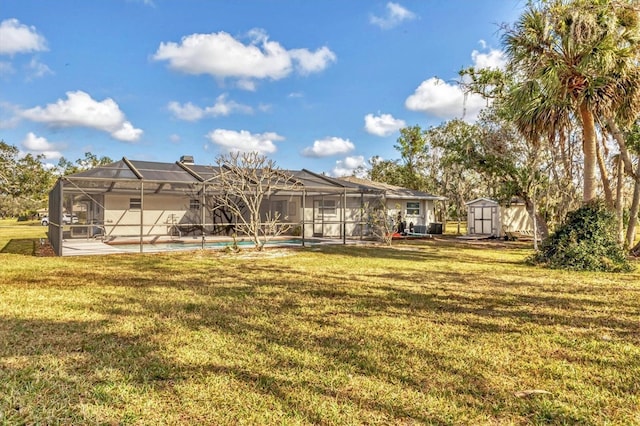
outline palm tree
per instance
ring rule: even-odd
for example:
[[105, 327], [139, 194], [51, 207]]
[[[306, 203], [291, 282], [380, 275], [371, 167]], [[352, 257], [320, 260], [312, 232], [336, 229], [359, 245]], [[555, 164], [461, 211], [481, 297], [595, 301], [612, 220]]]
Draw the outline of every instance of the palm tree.
[[629, 120], [640, 111], [640, 73], [638, 66], [640, 43], [640, 20], [638, 14], [640, 3], [636, 0], [540, 0], [530, 2], [525, 11], [513, 27], [507, 28], [503, 39], [511, 69], [520, 79], [509, 94], [509, 100], [519, 129], [534, 141], [544, 134], [551, 135], [561, 130], [571, 118], [577, 118], [582, 129], [583, 143], [583, 201], [588, 202], [597, 196], [597, 124], [617, 115], [618, 110], [625, 106]]

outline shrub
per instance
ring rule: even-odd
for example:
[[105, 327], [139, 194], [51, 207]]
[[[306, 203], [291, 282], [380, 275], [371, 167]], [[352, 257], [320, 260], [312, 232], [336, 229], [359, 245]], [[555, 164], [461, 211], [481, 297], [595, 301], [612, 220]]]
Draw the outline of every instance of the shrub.
[[539, 264], [550, 268], [559, 269], [594, 271], [627, 272], [632, 269], [625, 252], [616, 239], [616, 219], [614, 213], [608, 210], [602, 201], [597, 200], [587, 203], [582, 207], [568, 214], [564, 223], [543, 241], [540, 251], [529, 258], [530, 263]]

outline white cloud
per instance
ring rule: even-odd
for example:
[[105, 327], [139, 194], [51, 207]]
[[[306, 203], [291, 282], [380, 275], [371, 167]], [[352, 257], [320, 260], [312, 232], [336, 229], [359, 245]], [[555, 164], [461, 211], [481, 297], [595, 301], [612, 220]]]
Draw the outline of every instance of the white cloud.
[[415, 19], [417, 15], [397, 3], [388, 2], [386, 6], [387, 11], [385, 15], [381, 17], [372, 15], [370, 18], [370, 23], [378, 26], [382, 29], [390, 29], [400, 24], [405, 21]]
[[58, 159], [62, 157], [62, 153], [56, 149], [59, 148], [54, 144], [48, 142], [46, 138], [36, 136], [33, 132], [29, 132], [25, 138], [22, 142], [22, 146], [29, 151], [36, 154], [43, 154], [48, 159]]
[[217, 129], [207, 134], [207, 138], [213, 143], [217, 145], [227, 152], [258, 152], [261, 154], [267, 154], [275, 152], [277, 149], [274, 142], [284, 140], [282, 136], [272, 132], [268, 132], [260, 134], [253, 134], [245, 130], [238, 131], [221, 129]]
[[[406, 99], [405, 105], [409, 110], [418, 111], [443, 119], [462, 118], [470, 123], [476, 120], [481, 109], [487, 106], [487, 100], [478, 94], [470, 93], [466, 95], [458, 84], [450, 84], [436, 77], [432, 77], [422, 82], [415, 92]], [[472, 51], [471, 55], [473, 62], [473, 67], [477, 69], [504, 69], [507, 62], [504, 51], [488, 48], [484, 40], [479, 41], [483, 50], [489, 50], [486, 52]]]
[[17, 126], [21, 119], [20, 114], [20, 108], [16, 105], [4, 101], [0, 101], [0, 129], [4, 129], [11, 128]]
[[301, 154], [308, 157], [323, 157], [347, 153], [356, 148], [351, 141], [336, 137], [330, 137], [320, 140], [314, 141], [313, 146], [305, 148]]
[[323, 71], [331, 63], [337, 60], [335, 53], [325, 46], [324, 47], [317, 49], [314, 53], [306, 49], [293, 49], [289, 51], [291, 57], [297, 61], [297, 68], [300, 74], [306, 75]]
[[18, 53], [26, 53], [38, 51], [47, 51], [46, 39], [38, 33], [33, 26], [29, 27], [21, 23], [16, 19], [6, 19], [0, 23], [0, 54], [11, 55]]
[[182, 38], [180, 45], [174, 42], [162, 43], [153, 58], [157, 60], [167, 60], [171, 68], [190, 74], [210, 74], [217, 77], [234, 77], [242, 79], [260, 78], [270, 78], [276, 80], [284, 77], [291, 72], [291, 60], [285, 49], [276, 42], [262, 41], [262, 47], [254, 45], [260, 40], [254, 39], [250, 45], [244, 45], [229, 34], [224, 32], [206, 34], [193, 34]]
[[407, 126], [404, 120], [394, 118], [391, 114], [381, 114], [375, 117], [372, 113], [365, 116], [365, 130], [370, 134], [382, 137], [385, 137], [390, 135], [402, 128]]
[[33, 132], [29, 132], [26, 136], [22, 143], [23, 147], [28, 150], [33, 151], [42, 151], [49, 150], [53, 149], [53, 145], [47, 141], [45, 137], [37, 137]]
[[40, 62], [36, 58], [32, 58], [27, 67], [29, 71], [29, 78], [39, 78], [44, 76], [48, 74], [53, 74], [53, 71], [46, 65]]
[[133, 142], [139, 139], [144, 131], [136, 129], [125, 117], [116, 102], [109, 98], [99, 102], [91, 98], [89, 94], [82, 91], [66, 92], [67, 100], [59, 99], [55, 104], [49, 104], [45, 107], [36, 107], [22, 111], [21, 116], [32, 121], [44, 123], [54, 127], [85, 127], [97, 129], [107, 132], [115, 139], [126, 142]]
[[363, 156], [349, 156], [342, 160], [337, 160], [335, 166], [332, 170], [331, 175], [335, 177], [351, 176], [357, 168], [366, 166], [366, 162]]
[[486, 106], [486, 100], [479, 95], [475, 94], [468, 94], [465, 100], [465, 95], [462, 89], [456, 84], [450, 84], [438, 78], [434, 77], [423, 81], [415, 92], [406, 99], [405, 105], [409, 110], [422, 112], [440, 118], [445, 119], [462, 118], [466, 121], [475, 121], [481, 109]]
[[249, 44], [244, 44], [226, 32], [203, 34], [193, 34], [183, 37], [179, 43], [171, 42], [161, 43], [153, 58], [159, 61], [168, 60], [170, 68], [189, 74], [208, 74], [221, 79], [230, 78], [238, 79], [237, 86], [246, 90], [255, 90], [255, 80], [265, 79], [278, 80], [288, 76], [293, 72], [294, 68], [302, 75], [322, 71], [336, 60], [336, 55], [326, 47], [322, 47], [314, 52], [304, 49], [287, 50], [277, 42], [269, 40], [267, 34], [262, 30], [256, 29], [249, 32]]
[[[504, 51], [496, 49], [489, 49], [489, 51], [484, 53], [477, 50], [473, 50], [471, 55], [474, 63], [474, 67], [478, 69], [485, 69], [489, 68], [494, 69], [505, 69], [507, 62], [507, 58]], [[483, 50], [487, 49], [487, 43], [483, 40], [479, 40]]]
[[174, 133], [169, 136], [169, 140], [173, 143], [178, 143], [182, 140], [181, 139], [180, 135]]
[[139, 139], [143, 132], [141, 129], [137, 129], [128, 121], [124, 121], [121, 125], [117, 130], [111, 132], [111, 136], [116, 139], [125, 142], [133, 142]]
[[236, 87], [242, 90], [251, 91], [255, 91], [256, 89], [256, 83], [252, 80], [245, 79], [237, 80]]
[[181, 105], [180, 103], [173, 101], [168, 104], [168, 108], [173, 114], [176, 118], [187, 121], [197, 121], [204, 117], [204, 110], [199, 107], [194, 105], [190, 102]]
[[210, 117], [227, 116], [235, 112], [249, 114], [253, 113], [253, 109], [249, 106], [240, 104], [234, 101], [229, 101], [226, 94], [222, 94], [216, 98], [216, 103], [212, 106], [202, 108], [193, 104], [190, 102], [181, 105], [177, 102], [171, 102], [168, 104], [168, 108], [174, 115], [178, 119], [189, 121], [197, 121], [205, 117]]

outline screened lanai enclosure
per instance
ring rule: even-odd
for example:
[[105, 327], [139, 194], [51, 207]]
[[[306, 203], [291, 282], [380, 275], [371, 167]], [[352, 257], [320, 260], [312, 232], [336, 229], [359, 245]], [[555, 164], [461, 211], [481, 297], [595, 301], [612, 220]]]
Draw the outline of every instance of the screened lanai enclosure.
[[[125, 158], [116, 162], [60, 178], [49, 194], [49, 239], [56, 254], [63, 255], [64, 241], [87, 239], [110, 244], [135, 243], [143, 253], [146, 244], [166, 240], [198, 239], [204, 242], [235, 234], [239, 218], [228, 210], [215, 204], [222, 189], [219, 183], [220, 173], [226, 171], [215, 166], [197, 165], [184, 156], [179, 162], [167, 163], [129, 160]], [[282, 171], [288, 178], [288, 184], [272, 187], [260, 207], [260, 216], [266, 218], [277, 214], [290, 236], [299, 238], [302, 245], [310, 238], [330, 238], [344, 243], [349, 239], [362, 239], [370, 236], [370, 227], [363, 214], [363, 207], [375, 200], [384, 199], [385, 191], [379, 188], [329, 177], [304, 170]]]

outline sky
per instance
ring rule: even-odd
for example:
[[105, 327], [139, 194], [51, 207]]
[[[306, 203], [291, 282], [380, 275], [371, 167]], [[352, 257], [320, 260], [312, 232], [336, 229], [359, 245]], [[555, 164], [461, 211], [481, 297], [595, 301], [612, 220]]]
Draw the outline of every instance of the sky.
[[0, 7], [0, 139], [26, 153], [45, 155], [47, 164], [57, 164], [61, 156], [74, 162], [87, 152], [116, 159], [174, 162], [184, 155], [192, 155], [197, 164], [215, 164], [217, 157], [234, 151], [259, 151], [284, 169], [306, 169], [334, 176], [347, 175], [376, 155], [386, 160], [400, 158], [394, 147], [401, 127], [418, 125], [425, 129], [456, 117], [472, 122], [486, 102], [475, 96], [465, 98], [457, 84], [459, 70], [466, 67], [501, 67], [506, 63], [500, 40], [501, 26], [515, 22], [525, 5], [523, 0], [401, 0], [397, 2], [350, 0], [244, 0], [240, 1], [204, 0], [2, 0]]

